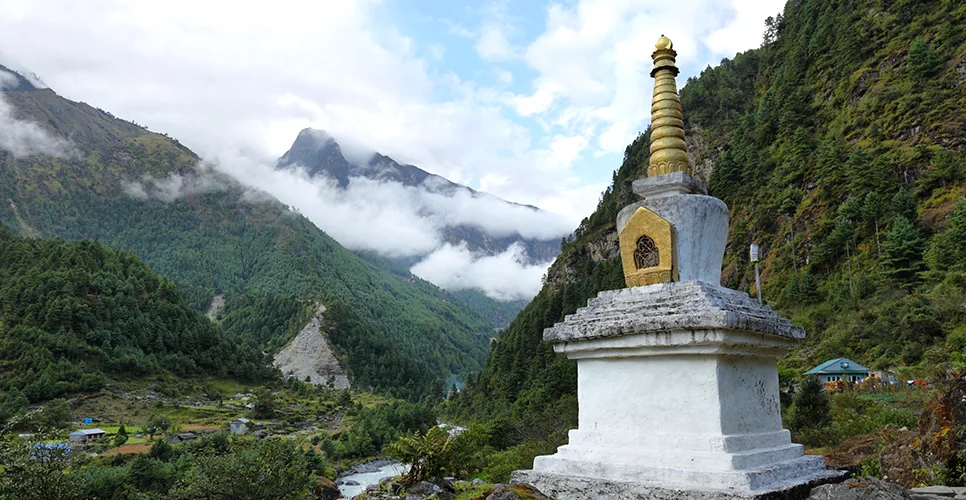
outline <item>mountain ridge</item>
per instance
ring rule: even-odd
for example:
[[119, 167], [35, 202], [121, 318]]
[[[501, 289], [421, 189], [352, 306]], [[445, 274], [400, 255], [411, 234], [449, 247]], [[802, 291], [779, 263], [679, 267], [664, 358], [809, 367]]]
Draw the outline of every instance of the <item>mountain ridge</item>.
[[[379, 182], [394, 182], [406, 187], [424, 190], [429, 193], [451, 196], [461, 191], [474, 198], [486, 197], [509, 205], [539, 212], [544, 212], [537, 207], [508, 201], [454, 182], [410, 164], [400, 164], [390, 157], [377, 152], [366, 155], [353, 155], [353, 160], [348, 159], [341, 146], [333, 136], [324, 130], [305, 128], [298, 135], [289, 150], [279, 158], [275, 169], [282, 170], [302, 167], [310, 177], [328, 177], [335, 180], [337, 187], [344, 190], [348, 188], [353, 178], [363, 178]], [[469, 249], [487, 255], [493, 255], [506, 251], [512, 244], [520, 244], [525, 250], [530, 263], [547, 262], [559, 254], [559, 239], [525, 238], [518, 232], [504, 236], [496, 236], [479, 227], [468, 224], [445, 225], [442, 229], [443, 241], [455, 245], [465, 241]], [[421, 256], [399, 260], [413, 265]]]
[[[72, 153], [57, 156], [36, 154], [20, 157], [0, 150], [0, 221], [15, 229], [35, 231], [37, 236], [60, 237], [68, 240], [95, 239], [119, 249], [134, 251], [155, 273], [178, 281], [194, 309], [206, 310], [215, 294], [297, 295], [306, 298], [329, 296], [346, 304], [342, 317], [359, 324], [352, 331], [365, 333], [362, 345], [342, 336], [341, 350], [352, 359], [352, 349], [363, 349], [367, 360], [390, 364], [371, 371], [370, 384], [380, 388], [396, 388], [414, 397], [436, 391], [430, 374], [441, 379], [479, 367], [492, 323], [443, 290], [411, 274], [405, 279], [348, 251], [305, 218], [270, 197], [252, 197], [249, 190], [230, 177], [202, 166], [200, 158], [178, 141], [85, 104], [67, 100], [50, 89], [37, 89], [20, 77], [16, 86], [0, 92], [14, 119], [28, 122], [52, 138], [67, 143]], [[392, 363], [416, 363], [403, 371], [416, 377], [416, 381], [389, 379]]]

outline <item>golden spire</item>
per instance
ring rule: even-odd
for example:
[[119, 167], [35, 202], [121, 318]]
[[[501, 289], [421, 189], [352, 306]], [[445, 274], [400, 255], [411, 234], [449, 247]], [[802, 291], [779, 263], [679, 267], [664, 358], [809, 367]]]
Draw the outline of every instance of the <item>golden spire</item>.
[[655, 84], [651, 110], [651, 137], [648, 176], [652, 177], [679, 171], [690, 173], [691, 167], [685, 141], [682, 107], [677, 93], [675, 77], [680, 73], [675, 64], [676, 52], [672, 49], [673, 43], [663, 34], [657, 41], [652, 57], [654, 66], [650, 74], [655, 80]]

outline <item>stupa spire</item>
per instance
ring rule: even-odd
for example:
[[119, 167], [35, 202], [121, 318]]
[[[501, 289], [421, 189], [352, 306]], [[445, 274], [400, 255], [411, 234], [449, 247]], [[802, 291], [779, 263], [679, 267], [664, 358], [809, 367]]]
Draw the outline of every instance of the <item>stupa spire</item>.
[[676, 52], [670, 39], [663, 35], [657, 41], [652, 57], [654, 67], [650, 74], [655, 80], [651, 111], [651, 137], [648, 176], [653, 177], [674, 172], [684, 172], [690, 174], [691, 167], [686, 147], [682, 109], [677, 91], [675, 78], [680, 71], [675, 65]]

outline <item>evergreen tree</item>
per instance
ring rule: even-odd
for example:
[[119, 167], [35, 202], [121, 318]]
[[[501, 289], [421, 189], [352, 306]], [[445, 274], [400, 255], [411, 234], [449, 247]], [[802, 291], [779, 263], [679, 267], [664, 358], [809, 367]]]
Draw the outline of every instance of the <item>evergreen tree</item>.
[[259, 387], [254, 392], [256, 399], [254, 410], [254, 416], [257, 418], [273, 418], [277, 410], [277, 402], [274, 393], [264, 387]]
[[113, 442], [114, 446], [118, 447], [126, 443], [128, 439], [128, 435], [124, 424], [121, 424], [114, 438]]
[[916, 201], [911, 192], [903, 187], [894, 195], [891, 201], [891, 209], [894, 215], [903, 217], [910, 221], [917, 220], [917, 210]]
[[962, 180], [963, 176], [959, 158], [948, 150], [944, 148], [941, 148], [933, 154], [931, 169], [927, 170], [918, 182], [918, 188], [921, 193], [928, 195], [933, 190], [939, 187], [945, 187], [948, 185]]
[[919, 230], [906, 217], [899, 215], [895, 220], [892, 227], [885, 237], [884, 246], [886, 257], [883, 263], [886, 267], [885, 274], [904, 286], [911, 286], [919, 282], [919, 273], [925, 269], [925, 264], [923, 260], [924, 242]]
[[794, 396], [791, 416], [789, 420], [789, 429], [797, 432], [806, 429], [816, 429], [824, 427], [831, 423], [831, 403], [819, 378], [815, 376], [806, 376]]
[[935, 52], [926, 40], [921, 37], [917, 37], [911, 42], [907, 61], [907, 67], [913, 76], [923, 79], [936, 73], [942, 66], [944, 62]]
[[0, 394], [0, 429], [10, 419], [24, 412], [27, 408], [29, 402], [25, 395], [17, 388], [15, 387], [7, 393]]
[[945, 272], [949, 270], [966, 270], [966, 200], [961, 200], [954, 208], [951, 214], [949, 227], [934, 237], [926, 254], [925, 259], [930, 269], [931, 279], [938, 281], [942, 278], [943, 274], [935, 274]]

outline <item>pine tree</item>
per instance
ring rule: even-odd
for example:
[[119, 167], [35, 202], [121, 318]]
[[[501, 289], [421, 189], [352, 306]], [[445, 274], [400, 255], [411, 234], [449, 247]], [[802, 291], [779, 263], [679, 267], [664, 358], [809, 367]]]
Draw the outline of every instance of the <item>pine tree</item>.
[[886, 235], [884, 245], [886, 253], [886, 257], [883, 263], [886, 269], [884, 273], [902, 285], [909, 287], [919, 282], [919, 273], [925, 269], [925, 264], [923, 260], [924, 242], [919, 230], [906, 217], [899, 215], [895, 220], [891, 229]]
[[937, 72], [943, 64], [944, 61], [939, 57], [928, 43], [921, 37], [917, 37], [911, 42], [907, 62], [907, 68], [915, 77], [924, 78], [930, 76]]
[[903, 187], [894, 195], [891, 201], [891, 211], [897, 216], [902, 216], [909, 220], [915, 220], [917, 217], [916, 201], [911, 192]]
[[118, 447], [126, 443], [128, 439], [128, 435], [125, 426], [121, 424], [114, 438], [113, 442], [114, 446]]
[[827, 426], [831, 423], [831, 405], [828, 397], [824, 390], [822, 382], [815, 376], [807, 376], [800, 385], [793, 399], [792, 415], [789, 419], [789, 429], [795, 431], [800, 431], [804, 429], [815, 429]]
[[928, 195], [933, 190], [939, 187], [945, 187], [949, 184], [954, 183], [962, 179], [963, 175], [960, 165], [960, 159], [944, 147], [934, 153], [931, 164], [932, 168], [926, 171], [918, 183], [918, 190], [922, 193]]

